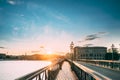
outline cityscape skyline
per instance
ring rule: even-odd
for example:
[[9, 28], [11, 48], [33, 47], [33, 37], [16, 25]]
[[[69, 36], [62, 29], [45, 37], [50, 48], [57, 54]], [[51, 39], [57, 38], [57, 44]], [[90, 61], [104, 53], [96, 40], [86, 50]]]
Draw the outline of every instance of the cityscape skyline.
[[49, 52], [54, 52], [58, 51], [63, 52], [68, 52], [71, 41], [73, 41], [75, 45], [84, 46], [84, 45], [103, 46], [110, 48], [113, 43], [118, 48], [119, 48], [120, 40], [119, 33], [120, 35], [120, 1], [118, 0], [99, 0], [101, 1], [95, 0], [44, 0], [13, 0], [0, 0], [0, 52], [5, 52], [14, 53], [16, 54], [23, 53], [35, 50], [41, 50], [39, 49], [43, 47]]

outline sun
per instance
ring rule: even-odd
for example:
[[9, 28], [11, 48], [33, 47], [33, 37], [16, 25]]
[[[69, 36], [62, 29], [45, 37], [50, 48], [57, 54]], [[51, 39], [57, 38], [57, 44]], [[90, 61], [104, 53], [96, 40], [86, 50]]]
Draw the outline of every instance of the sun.
[[53, 52], [51, 51], [47, 51], [47, 54], [53, 54]]

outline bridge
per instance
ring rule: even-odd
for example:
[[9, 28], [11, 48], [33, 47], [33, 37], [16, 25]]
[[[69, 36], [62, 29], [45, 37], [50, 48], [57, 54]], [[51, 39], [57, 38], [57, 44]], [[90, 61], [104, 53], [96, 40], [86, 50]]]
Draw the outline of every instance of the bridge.
[[47, 66], [43, 68], [28, 74], [18, 78], [15, 80], [119, 80], [120, 78], [119, 73], [120, 75], [120, 61], [114, 61], [98, 60], [86, 60], [70, 61], [72, 60], [61, 58], [63, 59], [58, 59], [52, 62], [52, 64]]

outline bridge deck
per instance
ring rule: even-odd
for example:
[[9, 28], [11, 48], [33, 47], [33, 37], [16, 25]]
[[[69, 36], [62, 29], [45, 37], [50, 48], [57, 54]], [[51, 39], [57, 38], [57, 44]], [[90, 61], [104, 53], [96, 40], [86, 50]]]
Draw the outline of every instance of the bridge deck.
[[72, 71], [69, 63], [65, 61], [62, 66], [62, 70], [60, 70], [56, 78], [56, 80], [78, 80], [78, 79], [74, 72]]

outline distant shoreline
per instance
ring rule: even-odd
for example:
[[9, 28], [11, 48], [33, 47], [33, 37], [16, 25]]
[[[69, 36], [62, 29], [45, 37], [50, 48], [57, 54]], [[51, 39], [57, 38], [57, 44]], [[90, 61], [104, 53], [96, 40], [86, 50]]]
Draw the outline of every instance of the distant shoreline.
[[12, 60], [6, 59], [0, 59], [0, 61], [51, 61], [49, 60], [14, 60], [10, 59]]

